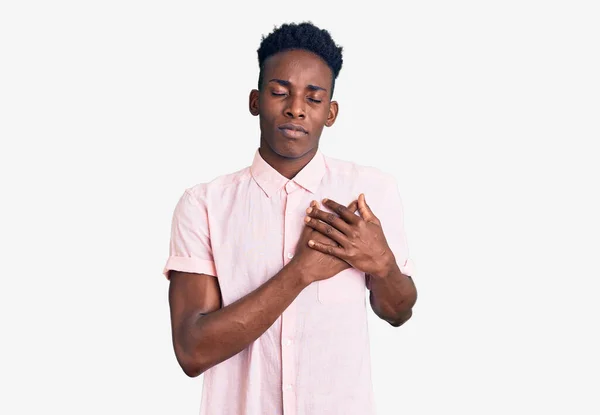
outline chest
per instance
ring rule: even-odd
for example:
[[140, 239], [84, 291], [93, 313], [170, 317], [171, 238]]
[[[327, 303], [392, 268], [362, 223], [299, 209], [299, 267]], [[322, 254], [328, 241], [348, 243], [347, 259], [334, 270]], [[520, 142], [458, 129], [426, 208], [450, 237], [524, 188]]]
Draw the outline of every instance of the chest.
[[[320, 201], [326, 197], [346, 206], [358, 196], [354, 194], [353, 183], [346, 183], [335, 186], [323, 186], [318, 192], [312, 193], [290, 181], [291, 185], [268, 197], [262, 192], [241, 192], [230, 199], [232, 202], [227, 209], [217, 212], [209, 212], [209, 221], [211, 228], [211, 243], [215, 265], [225, 305], [235, 301], [257, 288], [281, 270], [293, 257], [304, 223], [305, 212], [312, 200]], [[322, 210], [328, 210], [321, 205]]]

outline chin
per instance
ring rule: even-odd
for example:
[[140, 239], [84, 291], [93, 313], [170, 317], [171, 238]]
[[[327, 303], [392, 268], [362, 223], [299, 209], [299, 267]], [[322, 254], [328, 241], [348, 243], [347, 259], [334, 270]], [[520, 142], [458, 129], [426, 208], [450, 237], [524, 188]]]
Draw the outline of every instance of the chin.
[[297, 140], [292, 140], [285, 138], [282, 140], [276, 139], [274, 143], [270, 143], [271, 150], [278, 155], [282, 157], [287, 158], [293, 159], [300, 158], [310, 152], [313, 148], [305, 142], [304, 143]]

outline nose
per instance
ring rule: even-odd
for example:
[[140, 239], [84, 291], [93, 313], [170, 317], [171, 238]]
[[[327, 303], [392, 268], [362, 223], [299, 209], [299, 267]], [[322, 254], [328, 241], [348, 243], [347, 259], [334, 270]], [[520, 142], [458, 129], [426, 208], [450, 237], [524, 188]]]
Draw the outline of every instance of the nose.
[[286, 106], [285, 113], [287, 117], [293, 118], [304, 119], [306, 115], [305, 112], [305, 103], [303, 97], [299, 96], [290, 96], [287, 107]]

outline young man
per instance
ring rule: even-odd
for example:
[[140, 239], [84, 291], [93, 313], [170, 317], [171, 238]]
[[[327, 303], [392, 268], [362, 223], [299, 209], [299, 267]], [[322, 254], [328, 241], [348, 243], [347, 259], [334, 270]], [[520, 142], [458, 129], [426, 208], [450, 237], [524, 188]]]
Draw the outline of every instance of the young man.
[[324, 414], [363, 415], [374, 414], [371, 379], [365, 286], [370, 290], [370, 304], [376, 315], [397, 327], [410, 318], [416, 298], [404, 232], [402, 206], [394, 178], [378, 170], [326, 157], [317, 149], [322, 129], [335, 123], [339, 104], [331, 100], [336, 78], [342, 66], [342, 48], [335, 45], [328, 32], [308, 23], [283, 25], [263, 39], [258, 52], [260, 71], [258, 89], [250, 92], [249, 107], [251, 114], [260, 118], [260, 146], [250, 167], [186, 190], [177, 205], [173, 216], [170, 255], [163, 273], [170, 279], [169, 294], [174, 350], [183, 371], [191, 377], [204, 373], [201, 415], [319, 415]]

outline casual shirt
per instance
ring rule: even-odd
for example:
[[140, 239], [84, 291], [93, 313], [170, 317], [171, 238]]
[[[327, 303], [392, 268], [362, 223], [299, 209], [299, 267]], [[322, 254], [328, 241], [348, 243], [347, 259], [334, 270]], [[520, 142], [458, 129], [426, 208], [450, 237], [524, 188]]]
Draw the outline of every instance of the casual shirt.
[[[368, 204], [381, 222], [385, 236], [403, 273], [413, 275], [403, 224], [403, 209], [396, 182], [392, 176], [377, 169], [327, 157], [318, 151], [310, 162], [292, 179], [288, 179], [268, 165], [256, 150], [252, 166], [186, 189], [174, 210], [169, 257], [162, 274], [168, 277], [168, 270], [207, 274], [218, 278], [224, 307], [247, 295], [275, 275], [293, 258], [309, 204], [313, 200], [319, 201], [321, 210], [329, 211], [320, 203], [324, 197], [346, 206], [364, 192]], [[270, 328], [241, 352], [204, 372], [200, 415], [369, 415], [375, 413], [372, 388], [370, 352], [367, 319], [368, 302], [366, 294], [369, 280], [363, 272], [350, 268], [328, 279], [312, 283], [301, 292]]]

